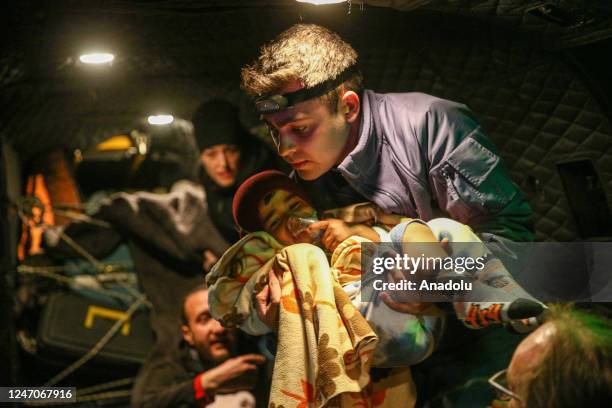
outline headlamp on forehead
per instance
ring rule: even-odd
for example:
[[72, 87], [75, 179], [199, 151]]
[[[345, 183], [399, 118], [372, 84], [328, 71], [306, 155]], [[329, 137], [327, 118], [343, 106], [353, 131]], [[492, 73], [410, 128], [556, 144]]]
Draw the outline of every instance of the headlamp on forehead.
[[329, 79], [311, 88], [298, 90], [290, 93], [264, 96], [260, 97], [255, 100], [255, 105], [257, 112], [261, 115], [270, 114], [280, 112], [301, 102], [322, 96], [339, 86], [356, 73], [358, 72], [358, 66], [355, 64], [346, 69], [339, 75], [335, 78]]
[[283, 95], [273, 95], [266, 97], [261, 97], [255, 100], [256, 109], [260, 115], [279, 112], [285, 109], [289, 106], [289, 101], [287, 97]]

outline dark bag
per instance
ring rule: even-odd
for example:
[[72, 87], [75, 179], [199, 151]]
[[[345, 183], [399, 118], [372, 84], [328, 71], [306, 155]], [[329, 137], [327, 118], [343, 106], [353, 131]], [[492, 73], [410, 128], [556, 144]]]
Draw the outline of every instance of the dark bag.
[[[71, 293], [55, 293], [50, 298], [43, 312], [38, 329], [38, 343], [43, 354], [64, 355], [80, 357], [92, 349], [109, 330], [115, 322], [124, 316], [127, 308], [123, 308], [100, 301], [91, 299]], [[154, 344], [153, 332], [150, 326], [148, 314], [139, 308], [131, 317], [96, 355], [92, 360], [93, 362], [117, 365], [124, 365], [141, 364]]]

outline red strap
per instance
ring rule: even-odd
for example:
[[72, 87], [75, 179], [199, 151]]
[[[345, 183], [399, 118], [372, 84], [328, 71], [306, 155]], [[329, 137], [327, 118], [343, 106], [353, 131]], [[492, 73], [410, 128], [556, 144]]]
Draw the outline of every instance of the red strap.
[[202, 374], [198, 374], [194, 379], [193, 386], [195, 399], [199, 406], [203, 407], [213, 402], [214, 398], [207, 394], [202, 386], [200, 378]]

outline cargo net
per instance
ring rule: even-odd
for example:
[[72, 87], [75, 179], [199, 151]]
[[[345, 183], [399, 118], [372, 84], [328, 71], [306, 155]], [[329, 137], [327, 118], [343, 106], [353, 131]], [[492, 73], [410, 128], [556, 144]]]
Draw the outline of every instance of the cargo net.
[[[151, 308], [151, 304], [143, 293], [138, 291], [135, 274], [129, 270], [129, 265], [120, 262], [116, 263], [103, 262], [95, 257], [64, 232], [62, 228], [54, 225], [53, 217], [49, 217], [48, 213], [56, 214], [71, 220], [88, 223], [104, 228], [113, 228], [109, 223], [91, 217], [83, 213], [84, 207], [80, 205], [64, 205], [45, 202], [36, 196], [25, 196], [13, 204], [23, 224], [26, 238], [22, 238], [20, 245], [21, 255], [39, 253], [41, 249], [42, 235], [44, 231], [51, 232], [55, 238], [63, 241], [88, 264], [94, 273], [69, 275], [72, 269], [70, 265], [37, 266], [17, 265], [17, 273], [21, 276], [34, 276], [52, 280], [76, 292], [92, 292], [130, 304], [127, 310], [110, 328], [89, 351], [42, 385], [44, 387], [52, 387], [80, 368], [97, 355], [131, 318], [140, 308]], [[76, 403], [129, 398], [131, 389], [116, 390], [116, 388], [133, 385], [134, 378], [125, 378], [77, 390]], [[34, 406], [66, 404], [67, 402], [40, 401], [24, 403], [28, 406]], [[118, 291], [117, 287], [124, 288], [122, 292]]]

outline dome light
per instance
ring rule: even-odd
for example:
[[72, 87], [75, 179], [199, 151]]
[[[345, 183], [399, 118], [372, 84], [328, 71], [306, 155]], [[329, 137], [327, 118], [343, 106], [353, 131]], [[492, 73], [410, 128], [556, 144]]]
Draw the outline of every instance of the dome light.
[[174, 119], [173, 115], [165, 114], [157, 114], [159, 115], [154, 115], [148, 116], [148, 123], [152, 125], [164, 125], [171, 124], [174, 120]]
[[345, 0], [296, 0], [297, 2], [310, 3], [315, 5], [332, 4], [341, 3], [347, 1]]
[[92, 53], [88, 54], [84, 54], [79, 57], [80, 61], [85, 64], [104, 64], [111, 63], [114, 59], [114, 55], [110, 53]]

